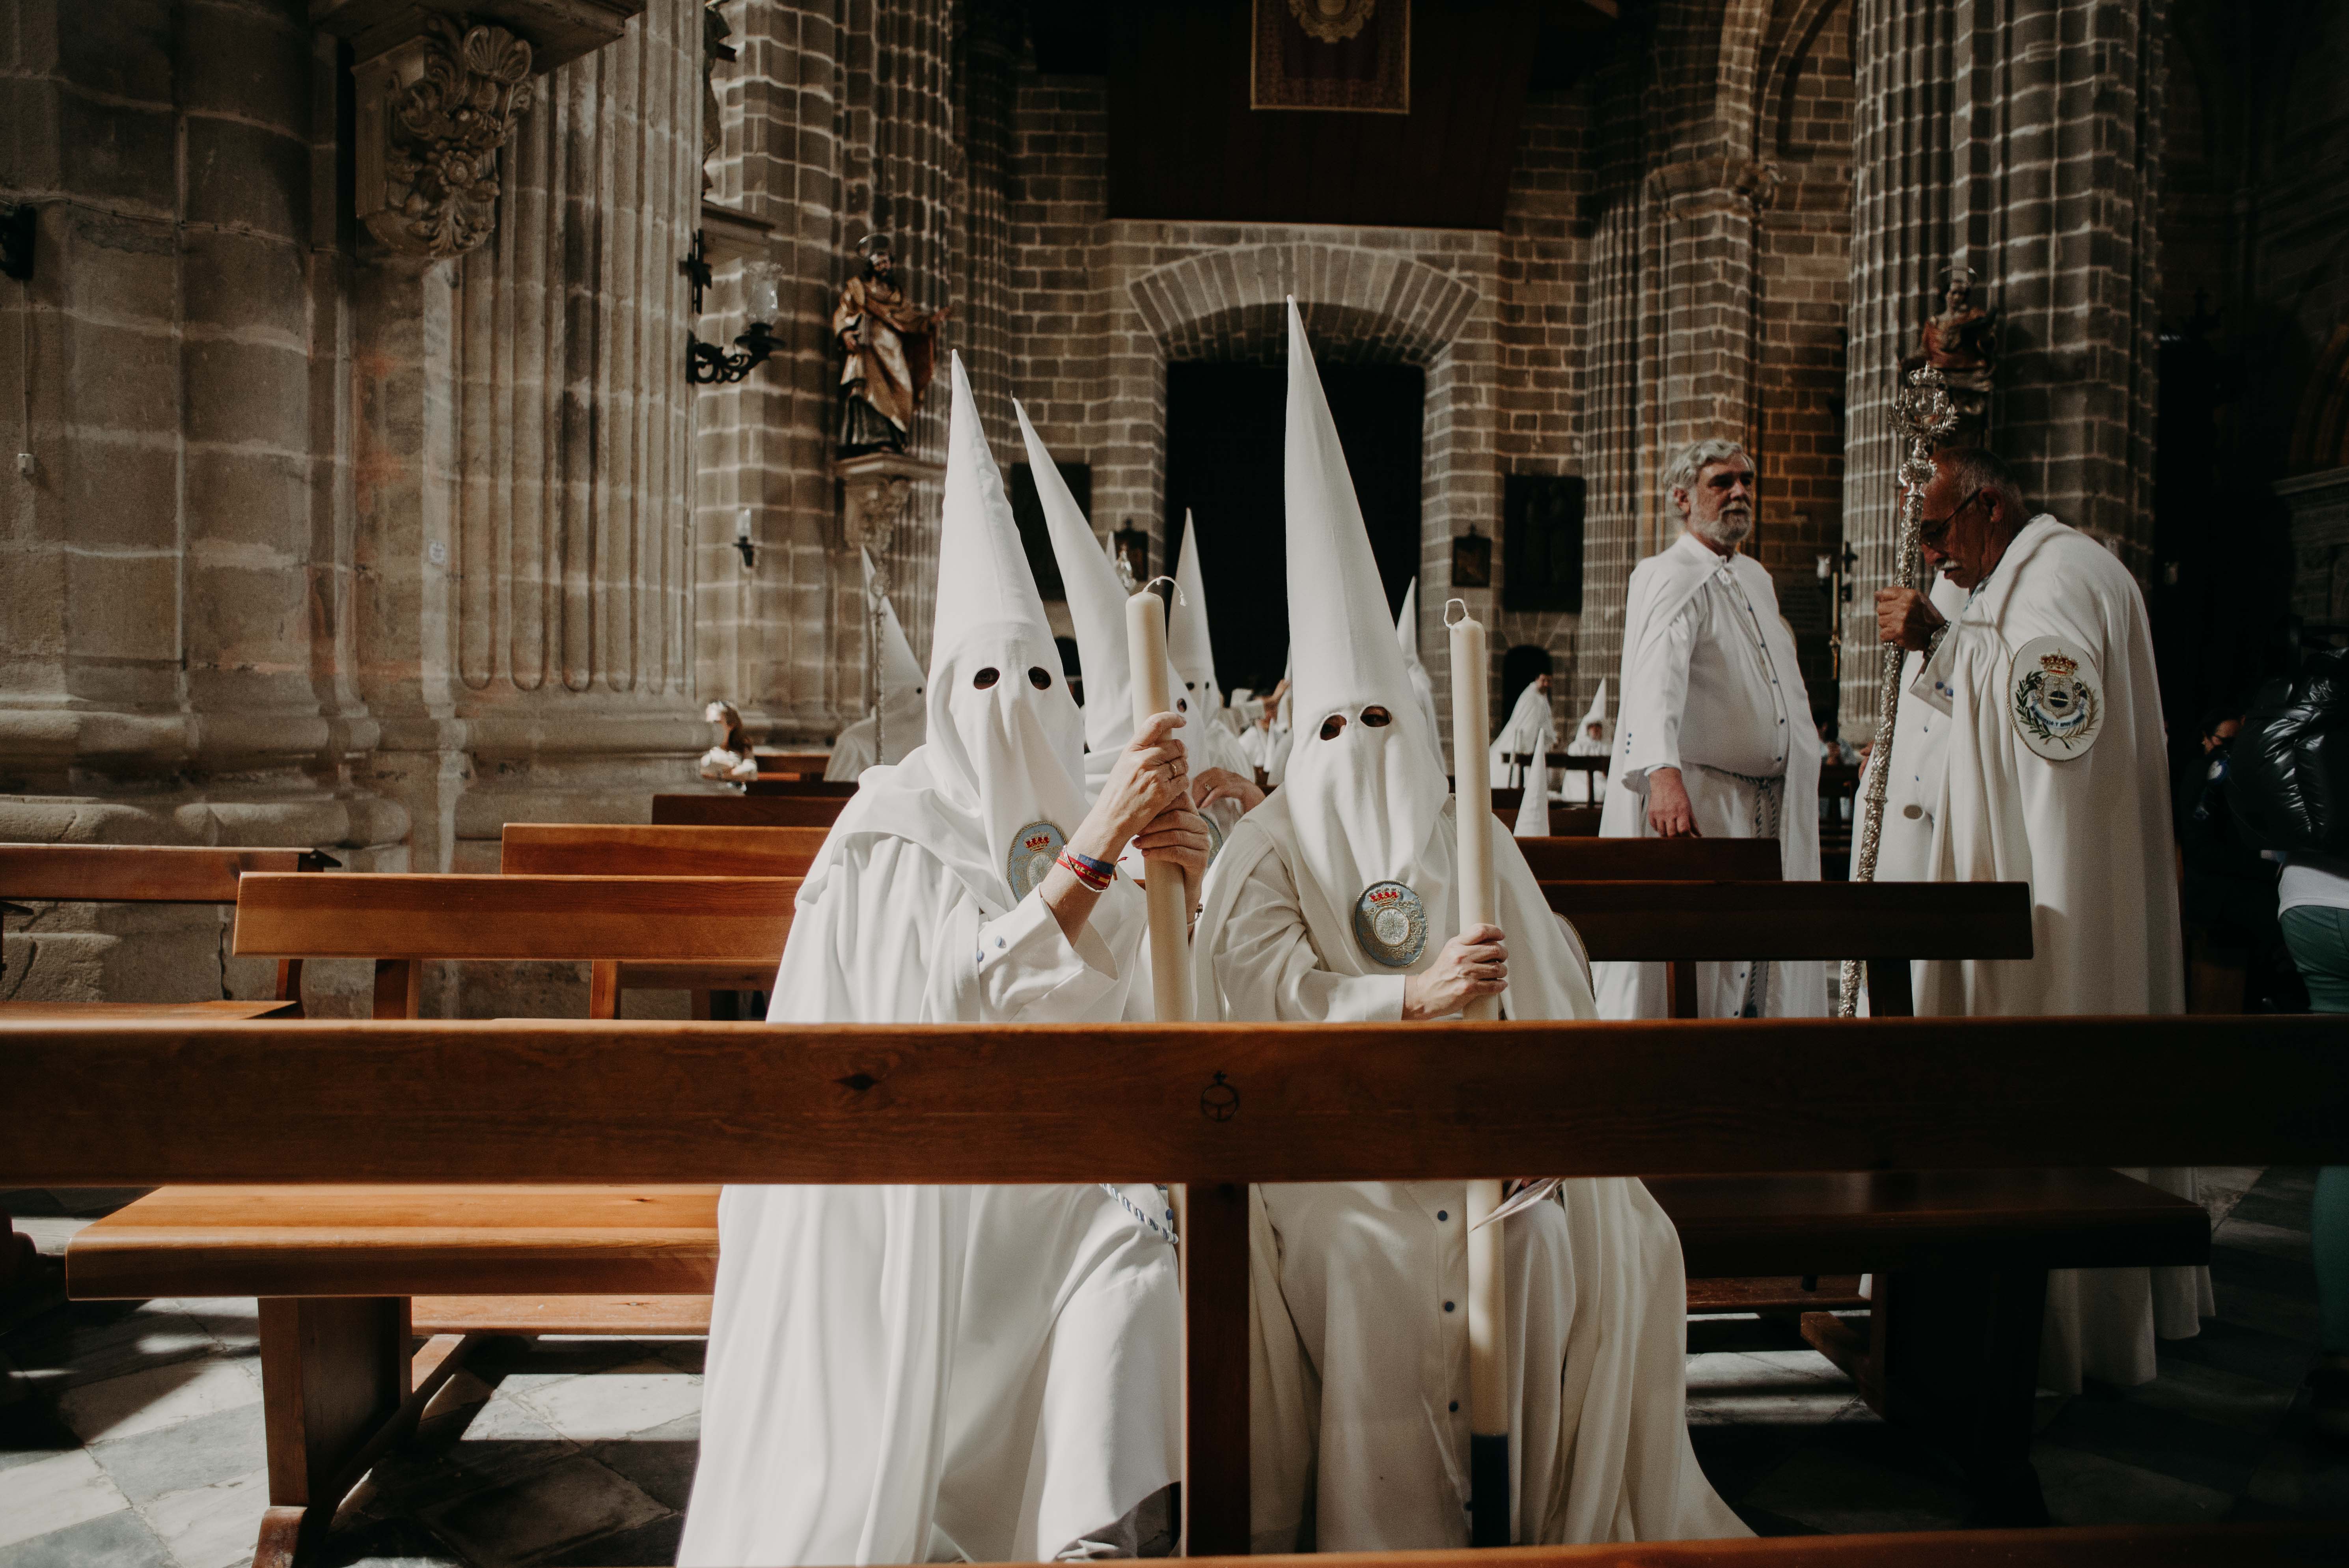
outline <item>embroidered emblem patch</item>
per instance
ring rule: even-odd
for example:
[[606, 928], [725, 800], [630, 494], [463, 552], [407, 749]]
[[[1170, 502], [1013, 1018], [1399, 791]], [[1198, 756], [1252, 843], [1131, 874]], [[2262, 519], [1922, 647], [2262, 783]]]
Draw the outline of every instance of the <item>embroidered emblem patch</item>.
[[1014, 899], [1024, 899], [1045, 877], [1065, 846], [1065, 838], [1060, 827], [1049, 822], [1040, 821], [1024, 826], [1015, 836], [1007, 862], [1006, 874]]
[[2054, 637], [2041, 637], [2025, 643], [2014, 656], [2009, 714], [2025, 745], [2034, 753], [2054, 762], [2085, 755], [2099, 732], [2104, 709], [2098, 672], [2084, 652]]
[[1358, 943], [1368, 957], [1383, 966], [1400, 969], [1413, 966], [1424, 952], [1427, 937], [1427, 919], [1423, 900], [1415, 891], [1402, 882], [1388, 880], [1371, 885], [1359, 896], [1352, 919]]
[[1220, 853], [1225, 842], [1224, 836], [1213, 818], [1202, 814], [1202, 819], [1206, 826], [1210, 846], [1208, 862], [1210, 867]]

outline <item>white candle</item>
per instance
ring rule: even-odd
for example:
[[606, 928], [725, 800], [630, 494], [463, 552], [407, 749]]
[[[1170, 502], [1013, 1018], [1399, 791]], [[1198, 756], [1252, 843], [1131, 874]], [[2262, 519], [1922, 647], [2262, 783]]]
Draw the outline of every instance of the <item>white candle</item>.
[[[1187, 1021], [1191, 1015], [1187, 884], [1176, 864], [1145, 857], [1148, 919], [1157, 1019], [1163, 1023]], [[1173, 709], [1167, 677], [1164, 607], [1159, 597], [1146, 588], [1128, 597], [1126, 614], [1133, 722], [1137, 733], [1154, 715]]]
[[[1502, 1201], [1498, 1179], [1467, 1181], [1464, 1216], [1468, 1223], [1468, 1307], [1473, 1508], [1473, 1544], [1506, 1544], [1509, 1515], [1507, 1447], [1509, 1433], [1506, 1323], [1501, 1224], [1482, 1224]], [[1489, 702], [1486, 629], [1456, 599], [1446, 607], [1452, 681], [1458, 897], [1461, 928], [1497, 923], [1486, 753]], [[1498, 1019], [1499, 998], [1488, 995], [1473, 1001], [1463, 1011], [1467, 1019]]]

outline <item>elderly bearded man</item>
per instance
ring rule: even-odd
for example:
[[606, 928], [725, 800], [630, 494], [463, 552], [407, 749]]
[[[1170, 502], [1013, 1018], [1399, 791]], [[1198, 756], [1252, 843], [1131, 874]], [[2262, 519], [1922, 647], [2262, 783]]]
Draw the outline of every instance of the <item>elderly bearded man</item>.
[[[1671, 547], [1636, 566], [1628, 590], [1613, 775], [1605, 792], [1601, 836], [1776, 837], [1785, 879], [1817, 880], [1816, 805], [1819, 751], [1792, 635], [1781, 618], [1768, 571], [1738, 548], [1754, 531], [1754, 472], [1751, 458], [1734, 442], [1709, 439], [1685, 448], [1668, 472], [1666, 499], [1684, 522], [1684, 533]], [[1826, 1011], [1823, 965], [1746, 961], [1698, 964], [1700, 1016], [1819, 1016]], [[1663, 964], [1612, 962], [1595, 965], [1599, 1015], [1614, 1019], [1665, 1016], [1667, 1010]]]
[[[1877, 594], [1880, 639], [1925, 654], [1921, 669], [1902, 697], [1947, 715], [1937, 780], [1923, 781], [1938, 803], [1926, 876], [1932, 880], [2029, 881], [2033, 907], [2033, 956], [2026, 961], [1939, 961], [1920, 965], [1919, 1014], [1972, 1015], [2173, 1014], [2183, 1012], [2182, 959], [2163, 722], [2145, 603], [2130, 572], [2096, 541], [2045, 514], [2031, 515], [2009, 468], [1991, 452], [1943, 452], [1920, 501], [1923, 560], [1969, 598], [1952, 620], [1912, 587], [1887, 587]], [[2155, 1376], [2155, 1338], [2192, 1336], [2211, 1306], [2207, 1270], [2136, 1268], [2051, 1273], [2040, 1378], [2044, 1386], [2076, 1393], [2083, 1376], [2126, 1386]], [[2191, 1169], [2127, 1172], [2184, 1197], [2194, 1196]]]

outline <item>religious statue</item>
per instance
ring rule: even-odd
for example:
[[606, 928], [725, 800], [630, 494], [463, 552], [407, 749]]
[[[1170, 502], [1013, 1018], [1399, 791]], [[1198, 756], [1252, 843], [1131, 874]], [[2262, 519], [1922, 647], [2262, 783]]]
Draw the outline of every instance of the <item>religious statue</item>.
[[722, 149], [721, 111], [714, 83], [714, 65], [719, 61], [735, 62], [740, 54], [728, 41], [731, 27], [719, 10], [719, 0], [705, 0], [703, 14], [703, 82], [704, 95], [703, 145], [701, 188], [706, 195], [714, 186], [709, 165]]
[[1920, 352], [1901, 362], [1900, 385], [1908, 385], [1910, 372], [1927, 365], [1939, 371], [1958, 420], [1958, 439], [1961, 444], [1976, 444], [1985, 437], [1995, 358], [1994, 322], [1991, 315], [1971, 301], [1971, 272], [1962, 266], [1952, 270], [1940, 314], [1929, 318], [1922, 327]]
[[843, 459], [874, 452], [903, 452], [906, 449], [913, 417], [935, 369], [936, 329], [948, 315], [947, 307], [926, 312], [914, 309], [900, 288], [888, 240], [876, 234], [859, 245], [865, 257], [862, 273], [843, 285], [831, 324], [845, 356], [841, 379], [841, 415], [837, 450]]

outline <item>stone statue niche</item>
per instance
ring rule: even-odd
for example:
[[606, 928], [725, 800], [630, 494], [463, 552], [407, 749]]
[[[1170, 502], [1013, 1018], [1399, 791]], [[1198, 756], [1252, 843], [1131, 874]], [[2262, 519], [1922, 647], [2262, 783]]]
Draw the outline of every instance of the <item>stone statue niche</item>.
[[946, 307], [926, 312], [914, 308], [903, 293], [888, 240], [874, 235], [858, 245], [865, 259], [860, 273], [843, 286], [832, 326], [843, 354], [837, 453], [842, 459], [874, 452], [904, 453], [906, 450], [913, 419], [936, 366], [937, 329], [949, 315]]

